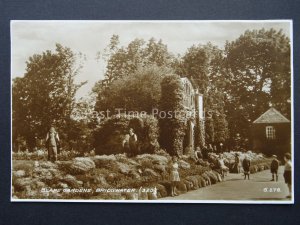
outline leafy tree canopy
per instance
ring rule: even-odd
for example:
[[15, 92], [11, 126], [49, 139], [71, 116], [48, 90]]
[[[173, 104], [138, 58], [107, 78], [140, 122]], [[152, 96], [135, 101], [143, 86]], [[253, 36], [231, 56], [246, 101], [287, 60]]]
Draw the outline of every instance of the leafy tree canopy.
[[260, 29], [260, 30], [247, 31], [236, 40], [225, 45], [225, 56], [227, 72], [226, 75], [227, 84], [226, 89], [227, 96], [226, 101], [226, 106], [227, 114], [230, 115], [230, 122], [232, 133], [240, 133], [247, 135], [250, 122], [254, 120], [264, 112], [272, 105], [288, 117], [290, 116], [290, 54], [290, 40], [281, 31]]
[[85, 82], [76, 84], [74, 80], [81, 68], [81, 63], [77, 61], [83, 55], [76, 55], [70, 49], [57, 43], [55, 53], [48, 50], [40, 54], [36, 54], [28, 58], [26, 72], [22, 78], [17, 78], [13, 80], [12, 94], [13, 100], [13, 130], [14, 138], [20, 135], [26, 138], [28, 143], [34, 144], [33, 138], [37, 136], [41, 138], [45, 136], [47, 130], [53, 121], [57, 127], [66, 132], [66, 124], [70, 122], [72, 112], [74, 108], [75, 100], [75, 95], [77, 91]]

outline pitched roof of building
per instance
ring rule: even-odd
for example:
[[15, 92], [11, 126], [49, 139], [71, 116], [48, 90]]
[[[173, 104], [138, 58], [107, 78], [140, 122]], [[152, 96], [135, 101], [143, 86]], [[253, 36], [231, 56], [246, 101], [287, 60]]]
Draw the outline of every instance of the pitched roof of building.
[[258, 118], [252, 123], [289, 123], [290, 121], [278, 111], [274, 108], [272, 107], [264, 113]]

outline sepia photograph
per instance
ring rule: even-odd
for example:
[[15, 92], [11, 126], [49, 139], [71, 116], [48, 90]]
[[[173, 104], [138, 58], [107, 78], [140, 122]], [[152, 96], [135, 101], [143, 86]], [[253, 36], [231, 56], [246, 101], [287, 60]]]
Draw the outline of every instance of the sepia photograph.
[[293, 20], [92, 20], [88, 21], [72, 20], [11, 20], [11, 202], [74, 202], [163, 203], [195, 203], [294, 204], [293, 77]]

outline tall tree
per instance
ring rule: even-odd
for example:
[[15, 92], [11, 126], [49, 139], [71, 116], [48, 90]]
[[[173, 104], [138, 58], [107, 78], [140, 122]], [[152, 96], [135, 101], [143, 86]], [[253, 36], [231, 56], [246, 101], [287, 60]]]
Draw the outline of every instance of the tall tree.
[[127, 47], [119, 46], [119, 35], [113, 35], [110, 40], [109, 44], [104, 51], [104, 59], [107, 63], [105, 75], [105, 81], [109, 82], [127, 75], [134, 73], [138, 68], [147, 66], [151, 64], [161, 67], [162, 66], [168, 66], [172, 63], [173, 57], [168, 51], [167, 46], [163, 44], [162, 40], [156, 41], [156, 39], [152, 38], [147, 42], [145, 40], [137, 38], [130, 42]]
[[[177, 61], [176, 69], [178, 74], [189, 78], [204, 96], [204, 106], [206, 113], [206, 120], [205, 124], [206, 128], [206, 142], [209, 143], [222, 142], [228, 138], [228, 129], [224, 106], [225, 84], [224, 80], [225, 72], [223, 51], [210, 43], [204, 45], [194, 45], [190, 48], [187, 51], [181, 60]], [[218, 118], [222, 116], [222, 119]]]
[[47, 50], [41, 54], [36, 54], [28, 58], [26, 72], [23, 78], [14, 78], [12, 91], [13, 101], [12, 110], [13, 108], [13, 120], [14, 138], [21, 136], [25, 137], [30, 147], [34, 146], [34, 137], [43, 138], [51, 123], [55, 122], [57, 127], [67, 136], [68, 126], [71, 122], [71, 117], [75, 104], [75, 95], [77, 91], [85, 82], [76, 84], [74, 80], [78, 74], [82, 64], [78, 62], [79, 55], [74, 54], [70, 49], [57, 44], [55, 52]]
[[[129, 110], [136, 110], [140, 109], [144, 106], [144, 110], [149, 111], [150, 108], [157, 105], [158, 97], [160, 93], [160, 88], [157, 88], [157, 82], [161, 80], [162, 73], [169, 73], [171, 67], [173, 56], [169, 53], [166, 45], [161, 40], [157, 41], [153, 38], [152, 38], [147, 42], [142, 39], [136, 39], [129, 43], [127, 47], [119, 47], [119, 36], [113, 35], [106, 50], [105, 60], [107, 61], [107, 65], [105, 75], [105, 79], [98, 82], [92, 90], [98, 94], [95, 109], [98, 111], [102, 111], [107, 109], [111, 109], [115, 107], [125, 107]], [[119, 98], [120, 94], [124, 98]], [[141, 104], [138, 108], [137, 104]]]
[[141, 67], [129, 76], [125, 76], [111, 82], [105, 89], [105, 91], [101, 92], [101, 98], [98, 98], [95, 107], [96, 111], [103, 111], [110, 110], [111, 113], [116, 113], [115, 109], [119, 109], [119, 112], [124, 112], [124, 110], [131, 111], [135, 111], [139, 112], [144, 111], [147, 113], [151, 113], [154, 108], [158, 108], [161, 93], [161, 89], [160, 84], [163, 78], [167, 74], [171, 74], [172, 70], [167, 68], [163, 68], [153, 65], [145, 67]]
[[226, 89], [227, 96], [226, 101], [226, 109], [229, 116], [230, 129], [232, 134], [240, 133], [244, 136], [248, 136], [249, 132], [249, 126], [251, 122], [270, 107], [270, 105], [274, 106], [288, 117], [290, 117], [290, 86], [291, 82], [290, 75], [290, 40], [281, 31], [260, 29], [260, 30], [247, 31], [236, 40], [230, 43], [226, 43], [225, 49], [226, 59], [227, 74], [226, 78], [228, 81]]

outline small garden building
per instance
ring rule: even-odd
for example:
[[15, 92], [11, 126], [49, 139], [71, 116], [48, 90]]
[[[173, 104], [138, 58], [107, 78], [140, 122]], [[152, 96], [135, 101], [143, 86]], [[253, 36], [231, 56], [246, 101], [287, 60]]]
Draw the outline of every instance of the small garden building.
[[267, 155], [271, 155], [275, 154], [281, 157], [287, 152], [291, 152], [291, 125], [289, 120], [278, 111], [272, 107], [255, 120], [252, 125], [253, 149], [254, 151], [261, 152]]

